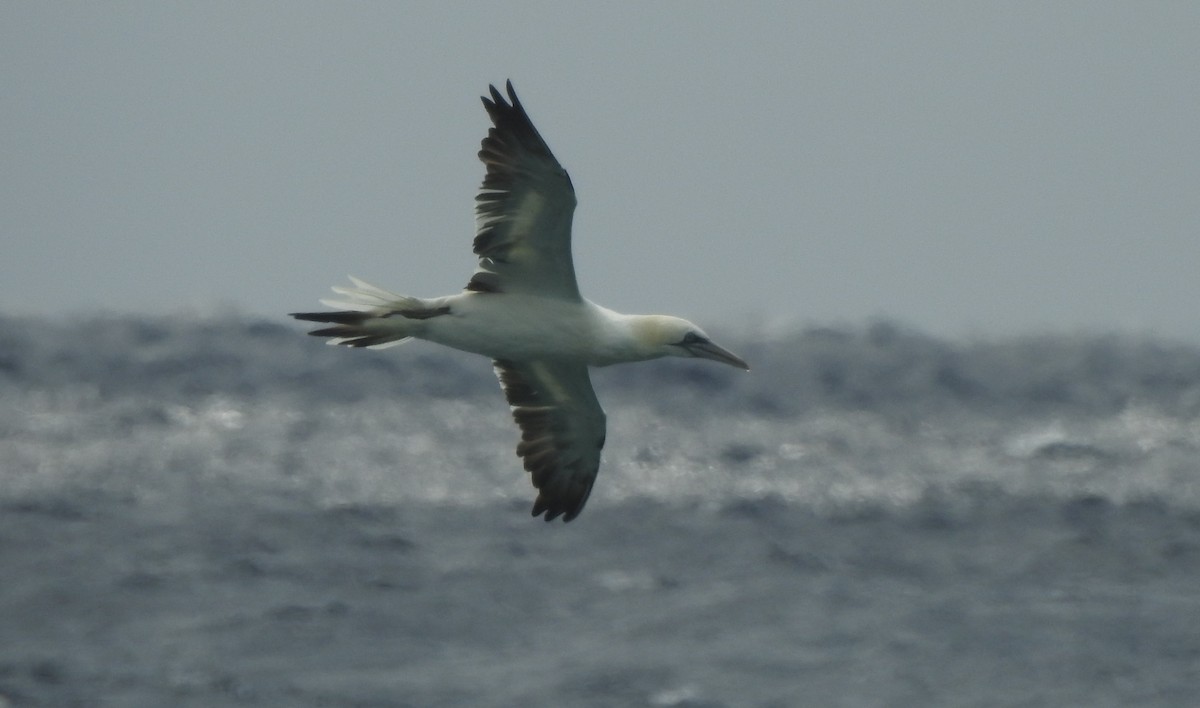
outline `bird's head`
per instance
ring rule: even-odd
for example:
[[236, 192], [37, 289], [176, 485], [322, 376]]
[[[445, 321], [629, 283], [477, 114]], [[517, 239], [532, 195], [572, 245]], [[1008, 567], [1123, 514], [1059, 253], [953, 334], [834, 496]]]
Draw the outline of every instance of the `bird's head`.
[[666, 316], [645, 316], [639, 318], [635, 331], [640, 343], [652, 351], [654, 356], [671, 356], [689, 358], [702, 358], [724, 363], [747, 371], [750, 367], [743, 359], [713, 342], [704, 331], [694, 324], [681, 318]]

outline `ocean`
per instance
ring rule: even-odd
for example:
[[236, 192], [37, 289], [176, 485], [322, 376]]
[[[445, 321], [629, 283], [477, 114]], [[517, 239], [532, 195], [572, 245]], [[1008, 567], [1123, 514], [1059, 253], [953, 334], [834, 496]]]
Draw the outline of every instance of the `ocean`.
[[486, 360], [415, 343], [380, 352], [329, 348], [291, 324], [212, 312], [184, 317], [0, 318], [0, 706], [538, 706], [775, 707], [798, 706], [1200, 706], [1200, 346], [1142, 336], [1065, 334], [948, 341], [887, 322], [806, 329], [723, 341], [752, 364], [749, 374], [707, 362], [661, 361], [596, 370], [593, 378], [610, 423], [602, 470], [587, 509], [569, 525], [529, 517], [534, 492], [514, 452], [518, 434]]

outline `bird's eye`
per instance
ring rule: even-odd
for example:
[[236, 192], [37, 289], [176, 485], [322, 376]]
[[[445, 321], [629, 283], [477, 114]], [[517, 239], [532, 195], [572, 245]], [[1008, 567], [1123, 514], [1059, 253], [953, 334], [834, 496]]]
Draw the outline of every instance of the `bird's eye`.
[[685, 346], [695, 344], [705, 341], [703, 337], [694, 332], [687, 332], [679, 345]]

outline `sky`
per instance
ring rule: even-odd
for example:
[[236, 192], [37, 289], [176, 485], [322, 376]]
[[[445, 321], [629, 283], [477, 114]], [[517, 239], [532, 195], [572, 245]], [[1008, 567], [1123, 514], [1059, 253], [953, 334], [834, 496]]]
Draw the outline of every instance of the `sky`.
[[472, 272], [473, 196], [484, 172], [474, 155], [489, 123], [477, 97], [510, 77], [533, 120], [574, 181], [579, 200], [574, 231], [576, 271], [586, 297], [619, 311], [677, 313], [713, 330], [859, 324], [885, 317], [939, 336], [994, 336], [1065, 331], [1124, 332], [1200, 341], [1200, 2], [1003, 2], [326, 3], [289, 2], [4, 2], [0, 9], [0, 313], [13, 315], [168, 314], [187, 316], [228, 312], [272, 318], [311, 308], [349, 273], [406, 295], [433, 296], [458, 292]]

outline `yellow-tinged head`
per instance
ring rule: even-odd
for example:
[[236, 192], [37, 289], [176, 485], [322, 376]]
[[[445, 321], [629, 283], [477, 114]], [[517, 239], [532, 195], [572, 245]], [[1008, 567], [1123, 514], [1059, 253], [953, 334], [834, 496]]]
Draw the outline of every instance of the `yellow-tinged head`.
[[708, 359], [746, 370], [750, 368], [743, 359], [713, 342], [703, 330], [689, 321], [676, 317], [657, 315], [632, 317], [632, 331], [639, 349], [645, 352], [648, 358], [667, 356]]

